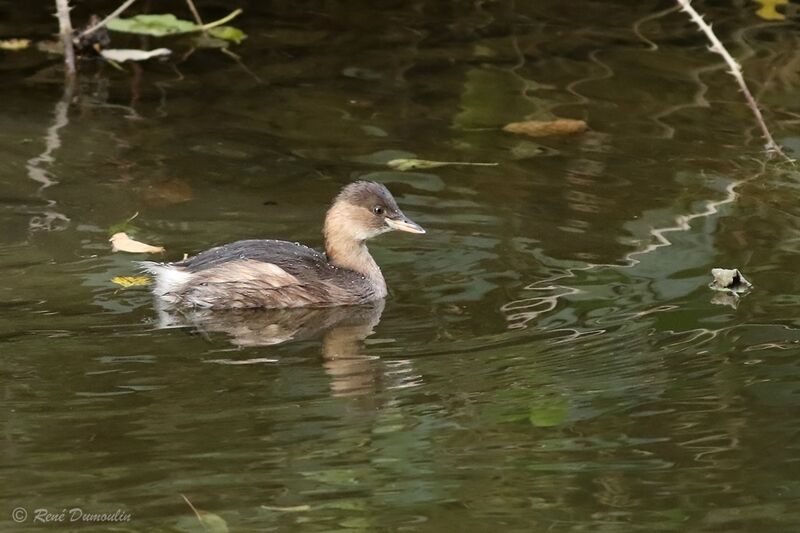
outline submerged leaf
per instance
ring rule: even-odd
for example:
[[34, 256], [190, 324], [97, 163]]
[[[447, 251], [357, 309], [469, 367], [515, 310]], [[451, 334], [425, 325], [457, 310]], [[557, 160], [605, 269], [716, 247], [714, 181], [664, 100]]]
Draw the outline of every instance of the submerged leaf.
[[13, 38], [11, 39], [0, 40], [0, 50], [15, 51], [27, 49], [31, 43], [31, 39]]
[[421, 169], [427, 169], [453, 165], [464, 166], [497, 166], [499, 163], [487, 163], [455, 162], [432, 161], [420, 159], [392, 159], [385, 164], [390, 167], [402, 171]]
[[164, 48], [153, 49], [149, 51], [134, 49], [103, 49], [100, 53], [105, 59], [116, 62], [135, 61], [143, 61], [155, 57], [163, 56], [171, 54], [171, 50]]
[[148, 202], [160, 205], [165, 204], [175, 204], [190, 201], [193, 197], [193, 191], [189, 183], [179, 178], [173, 178], [151, 184], [143, 193]]
[[184, 33], [196, 31], [200, 31], [201, 27], [193, 22], [179, 19], [171, 14], [144, 14], [129, 18], [116, 18], [111, 20], [106, 24], [109, 30], [121, 32], [149, 35], [160, 37], [168, 35]]
[[216, 514], [202, 511], [200, 511], [198, 519], [204, 530], [204, 532], [213, 533], [229, 533], [229, 528], [226, 521], [220, 516]]
[[185, 495], [181, 494], [181, 496], [191, 509], [204, 532], [209, 533], [228, 533], [229, 529], [226, 521], [218, 515], [197, 509]]
[[541, 121], [535, 120], [510, 123], [503, 127], [503, 131], [535, 137], [540, 137], [554, 135], [564, 135], [585, 132], [588, 128], [587, 124], [584, 120], [568, 119], [559, 119], [561, 118], [550, 121]]
[[140, 286], [146, 286], [150, 284], [151, 280], [148, 276], [119, 276], [111, 279], [112, 282], [125, 288]]
[[536, 427], [542, 428], [559, 426], [565, 422], [569, 414], [569, 406], [565, 399], [561, 397], [547, 397], [537, 401], [530, 409], [529, 417], [528, 418], [532, 425]]
[[121, 251], [133, 253], [161, 253], [166, 250], [162, 247], [154, 246], [133, 240], [124, 232], [114, 234], [109, 240], [112, 244], [112, 251]]

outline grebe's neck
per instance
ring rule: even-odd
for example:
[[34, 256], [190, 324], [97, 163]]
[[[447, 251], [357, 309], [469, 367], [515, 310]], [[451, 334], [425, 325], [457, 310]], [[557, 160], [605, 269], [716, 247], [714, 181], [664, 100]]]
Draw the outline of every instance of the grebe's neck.
[[385, 281], [380, 269], [369, 252], [365, 241], [367, 236], [354, 234], [351, 229], [351, 215], [347, 213], [347, 208], [342, 208], [337, 204], [330, 208], [326, 216], [323, 233], [325, 241], [325, 251], [330, 262], [338, 267], [354, 271], [366, 277], [375, 287], [377, 293], [382, 297], [386, 296], [387, 290]]

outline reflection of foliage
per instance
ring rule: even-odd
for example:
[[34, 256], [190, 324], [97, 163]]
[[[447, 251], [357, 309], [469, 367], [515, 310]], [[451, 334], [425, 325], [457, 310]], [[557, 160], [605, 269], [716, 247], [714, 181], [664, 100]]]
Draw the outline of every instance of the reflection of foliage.
[[538, 85], [531, 81], [520, 82], [519, 77], [509, 72], [496, 69], [481, 68], [468, 70], [461, 101], [461, 112], [454, 117], [455, 126], [462, 128], [498, 127], [510, 122], [535, 115], [548, 119], [550, 114], [545, 114], [541, 111], [548, 109], [548, 102], [528, 96], [520, 96], [520, 92], [524, 93], [533, 88], [538, 88]]

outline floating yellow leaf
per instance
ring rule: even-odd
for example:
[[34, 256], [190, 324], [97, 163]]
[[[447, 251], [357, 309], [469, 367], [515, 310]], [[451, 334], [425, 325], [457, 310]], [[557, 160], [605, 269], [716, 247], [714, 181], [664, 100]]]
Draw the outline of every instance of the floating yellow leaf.
[[25, 49], [29, 47], [31, 43], [31, 39], [21, 39], [11, 38], [13, 39], [0, 40], [0, 49], [10, 51], [16, 51]]
[[522, 134], [534, 137], [539, 137], [555, 135], [564, 135], [585, 132], [588, 128], [587, 122], [581, 120], [561, 118], [549, 121], [541, 121], [535, 120], [510, 123], [503, 127], [504, 131], [517, 134]]
[[390, 167], [402, 171], [418, 169], [427, 169], [453, 165], [460, 166], [497, 166], [499, 163], [485, 163], [455, 162], [433, 161], [418, 159], [392, 159], [385, 164]]
[[125, 232], [120, 232], [115, 234], [109, 239], [112, 244], [113, 251], [121, 251], [133, 253], [160, 253], [166, 250], [162, 247], [154, 246], [133, 240]]
[[111, 279], [112, 282], [125, 288], [133, 287], [138, 286], [146, 286], [150, 284], [151, 280], [148, 276], [119, 276]]
[[788, 4], [788, 0], [754, 0], [762, 6], [755, 12], [759, 17], [766, 20], [784, 20], [786, 16], [777, 11], [777, 6]]

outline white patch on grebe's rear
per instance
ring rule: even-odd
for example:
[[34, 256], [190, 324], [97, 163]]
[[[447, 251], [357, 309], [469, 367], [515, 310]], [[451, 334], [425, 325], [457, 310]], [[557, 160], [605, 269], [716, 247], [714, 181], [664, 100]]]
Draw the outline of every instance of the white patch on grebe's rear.
[[170, 295], [173, 295], [183, 290], [192, 277], [192, 274], [180, 268], [170, 264], [165, 263], [147, 262], [140, 262], [139, 264], [142, 269], [154, 276], [155, 283], [153, 287], [153, 292], [156, 296], [170, 300]]

